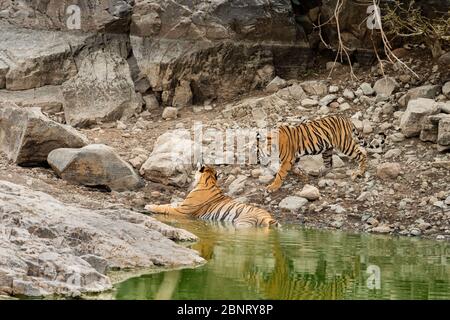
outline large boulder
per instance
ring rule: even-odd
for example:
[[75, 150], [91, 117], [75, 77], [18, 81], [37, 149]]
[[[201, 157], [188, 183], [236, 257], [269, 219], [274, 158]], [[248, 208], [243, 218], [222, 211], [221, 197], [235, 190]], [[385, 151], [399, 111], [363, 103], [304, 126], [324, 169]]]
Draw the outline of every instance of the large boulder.
[[119, 191], [132, 190], [143, 186], [141, 179], [135, 172], [131, 165], [126, 162], [119, 157], [112, 147], [100, 144], [92, 144], [79, 149], [71, 148], [62, 148], [53, 150], [48, 156], [47, 161], [55, 172], [62, 178], [71, 183], [80, 184], [88, 186], [105, 186], [113, 190]]
[[401, 106], [405, 107], [408, 105], [409, 101], [414, 100], [420, 98], [434, 99], [439, 93], [441, 91], [441, 87], [438, 85], [423, 85], [425, 86], [418, 87], [411, 89], [404, 95], [398, 101]]
[[183, 186], [190, 182], [190, 176], [193, 168], [192, 164], [195, 144], [191, 139], [189, 131], [183, 129], [179, 129], [165, 133], [159, 137], [155, 143], [151, 155], [141, 167], [140, 172], [143, 177], [148, 180], [168, 185]]
[[66, 30], [77, 26], [73, 23], [76, 16], [76, 12], [70, 9], [70, 5], [76, 5], [79, 9], [80, 16], [81, 20], [79, 26], [81, 30], [86, 31], [120, 32], [124, 33], [128, 32], [128, 28], [132, 7], [134, 0], [85, 0], [81, 1], [61, 0], [31, 1], [18, 2], [13, 0], [2, 0], [0, 6], [1, 18], [15, 25], [35, 29], [58, 30]]
[[9, 236], [0, 236], [0, 294], [37, 296], [50, 294], [77, 295], [84, 293], [104, 291], [112, 288], [112, 281], [107, 274], [102, 274], [109, 268], [137, 268], [194, 266], [204, 262], [197, 252], [177, 244], [171, 240], [196, 240], [196, 236], [186, 231], [168, 226], [149, 216], [123, 209], [106, 209], [94, 210], [65, 204], [46, 194], [29, 188], [5, 181], [0, 181], [0, 205], [2, 216], [0, 223], [0, 230]]
[[12, 102], [22, 107], [39, 107], [42, 111], [50, 114], [54, 114], [63, 111], [64, 98], [63, 100], [62, 90], [60, 86], [54, 86], [50, 85], [33, 89], [16, 91], [4, 90], [0, 90], [0, 103], [5, 102]]
[[11, 103], [0, 103], [0, 150], [4, 152], [8, 158], [18, 165], [32, 165], [46, 163], [48, 154], [53, 150], [59, 148], [71, 147], [76, 148], [85, 146], [88, 142], [87, 138], [75, 129], [69, 126], [60, 124], [47, 118], [37, 107], [23, 108]]
[[65, 117], [67, 123], [73, 126], [84, 126], [96, 123], [100, 121], [112, 121], [130, 117], [134, 114], [140, 112], [142, 107], [142, 101], [136, 93], [133, 82], [131, 78], [129, 65], [117, 50], [109, 49], [94, 51], [86, 56], [82, 61], [77, 75], [63, 84], [63, 93], [65, 101], [64, 108]]
[[22, 90], [40, 87], [46, 85], [59, 85], [77, 73], [77, 69], [73, 54], [81, 49], [89, 35], [85, 34], [76, 34], [52, 31], [30, 30], [11, 26], [0, 21], [0, 28], [2, 31], [0, 34], [0, 89], [5, 87], [9, 90]]
[[439, 113], [440, 107], [438, 103], [431, 99], [421, 98], [417, 98], [419, 99], [411, 100], [408, 104], [408, 106], [402, 117], [400, 121], [400, 125], [402, 132], [406, 137], [410, 137], [417, 136], [420, 134], [426, 116], [434, 114]]
[[179, 85], [179, 81], [186, 81], [190, 83], [194, 103], [212, 99], [232, 98], [254, 88], [264, 88], [274, 76], [274, 67], [280, 76], [285, 72], [289, 73], [301, 68], [299, 61], [304, 61], [303, 70], [307, 63], [307, 59], [301, 59], [305, 53], [309, 56], [310, 52], [307, 42], [296, 41], [297, 29], [293, 17], [291, 3], [287, 0], [209, 1], [166, 1], [162, 0], [150, 1], [137, 1], [133, 11], [131, 27], [131, 44], [140, 70], [148, 79], [153, 91], [161, 93], [163, 105], [177, 105], [173, 101], [176, 89]]

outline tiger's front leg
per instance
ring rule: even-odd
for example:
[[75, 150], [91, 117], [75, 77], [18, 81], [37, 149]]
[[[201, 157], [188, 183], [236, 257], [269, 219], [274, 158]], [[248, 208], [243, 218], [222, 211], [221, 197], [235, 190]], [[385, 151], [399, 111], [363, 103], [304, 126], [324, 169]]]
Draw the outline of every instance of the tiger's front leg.
[[150, 205], [146, 205], [145, 208], [146, 209], [154, 213], [161, 214], [180, 214], [176, 208], [174, 208], [169, 204], [162, 205], [158, 205], [148, 204]]
[[279, 171], [278, 171], [274, 180], [270, 185], [265, 188], [269, 192], [274, 192], [278, 190], [281, 186], [287, 174], [291, 169], [292, 167], [292, 163], [290, 162], [283, 162], [280, 167]]

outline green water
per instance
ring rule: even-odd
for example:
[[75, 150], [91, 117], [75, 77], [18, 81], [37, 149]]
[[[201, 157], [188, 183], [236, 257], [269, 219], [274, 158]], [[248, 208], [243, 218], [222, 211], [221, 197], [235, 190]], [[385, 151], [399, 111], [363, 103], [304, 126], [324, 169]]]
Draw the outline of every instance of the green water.
[[450, 299], [450, 243], [415, 239], [327, 231], [307, 230], [297, 226], [285, 226], [280, 230], [251, 229], [245, 230], [236, 230], [222, 226], [216, 226], [200, 221], [184, 220], [180, 222], [165, 220], [176, 226], [182, 227], [198, 235], [201, 240], [193, 245], [208, 262], [201, 267], [150, 274], [130, 279], [116, 286], [115, 299]]

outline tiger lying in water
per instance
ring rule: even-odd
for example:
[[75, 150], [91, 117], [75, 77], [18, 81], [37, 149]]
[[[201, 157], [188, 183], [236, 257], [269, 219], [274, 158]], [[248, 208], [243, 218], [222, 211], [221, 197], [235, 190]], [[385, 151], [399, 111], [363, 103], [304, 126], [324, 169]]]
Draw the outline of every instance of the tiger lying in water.
[[[334, 148], [353, 159], [357, 160], [359, 164], [359, 170], [354, 172], [352, 175], [353, 180], [363, 175], [366, 169], [367, 157], [367, 152], [363, 147], [368, 145], [351, 120], [343, 116], [335, 115], [304, 122], [296, 126], [280, 126], [278, 129], [278, 144], [280, 167], [273, 182], [266, 189], [270, 192], [278, 190], [281, 186], [283, 181], [294, 164], [298, 162], [300, 157], [304, 155], [311, 155], [322, 154], [325, 167], [324, 173], [332, 168], [332, 156]], [[260, 136], [258, 133], [257, 137], [258, 159], [259, 164], [262, 158], [268, 158], [261, 147]], [[296, 172], [306, 183], [307, 177], [304, 171], [300, 169]], [[271, 142], [272, 138], [269, 134], [267, 137], [267, 150], [271, 151]], [[384, 134], [381, 134], [382, 138], [380, 145], [384, 144]], [[376, 146], [369, 145], [372, 148]]]
[[207, 166], [202, 166], [196, 174], [194, 185], [196, 185], [194, 189], [190, 192], [182, 204], [177, 207], [173, 207], [169, 204], [163, 205], [147, 205], [145, 208], [154, 213], [171, 214], [186, 214], [200, 219], [207, 220], [228, 221], [233, 223], [237, 227], [270, 226], [280, 226], [278, 222], [265, 210], [246, 204], [240, 203], [223, 194], [221, 188], [217, 186], [217, 174], [214, 168]]

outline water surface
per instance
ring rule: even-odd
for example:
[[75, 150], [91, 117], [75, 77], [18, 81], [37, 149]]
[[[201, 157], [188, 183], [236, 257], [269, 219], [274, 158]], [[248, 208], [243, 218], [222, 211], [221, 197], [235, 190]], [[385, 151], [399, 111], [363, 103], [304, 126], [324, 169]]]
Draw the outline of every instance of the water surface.
[[176, 221], [166, 217], [165, 222], [187, 229], [199, 236], [200, 241], [192, 245], [209, 262], [198, 268], [167, 271], [133, 278], [116, 285], [115, 299], [450, 299], [450, 243], [402, 237], [395, 237], [302, 229], [300, 226], [284, 226], [279, 230], [256, 229], [236, 230], [230, 226], [216, 225], [207, 222], [190, 220]]

